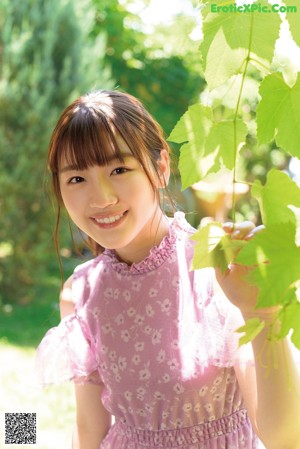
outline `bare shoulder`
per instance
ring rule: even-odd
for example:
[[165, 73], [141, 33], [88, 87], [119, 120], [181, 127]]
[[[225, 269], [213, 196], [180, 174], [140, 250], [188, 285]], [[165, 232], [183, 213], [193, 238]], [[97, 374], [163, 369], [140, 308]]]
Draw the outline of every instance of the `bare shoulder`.
[[74, 313], [74, 305], [72, 295], [72, 289], [73, 275], [71, 275], [65, 282], [61, 291], [60, 296], [60, 308], [61, 318], [63, 318]]

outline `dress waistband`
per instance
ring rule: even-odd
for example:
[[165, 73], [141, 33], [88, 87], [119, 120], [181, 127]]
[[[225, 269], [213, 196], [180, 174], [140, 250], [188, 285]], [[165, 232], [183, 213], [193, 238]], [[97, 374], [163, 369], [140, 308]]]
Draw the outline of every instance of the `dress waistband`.
[[119, 421], [115, 424], [116, 431], [121, 435], [129, 440], [142, 446], [165, 447], [174, 447], [202, 443], [210, 439], [218, 437], [238, 430], [244, 425], [249, 423], [248, 415], [246, 410], [242, 409], [230, 415], [213, 421], [200, 424], [195, 426], [175, 429], [159, 430], [140, 429], [124, 424]]

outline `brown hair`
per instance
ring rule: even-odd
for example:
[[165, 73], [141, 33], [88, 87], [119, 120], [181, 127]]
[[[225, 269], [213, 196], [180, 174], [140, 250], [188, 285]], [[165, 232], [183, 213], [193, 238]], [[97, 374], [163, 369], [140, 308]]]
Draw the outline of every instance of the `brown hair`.
[[[158, 161], [160, 157], [160, 150], [165, 149], [170, 155], [170, 150], [159, 125], [136, 98], [128, 94], [117, 91], [100, 90], [81, 96], [64, 110], [53, 132], [49, 147], [48, 164], [51, 172], [54, 191], [58, 205], [58, 210], [55, 234], [56, 247], [59, 254], [58, 236], [62, 202], [59, 181], [59, 169], [63, 156], [68, 163], [82, 170], [94, 165], [105, 165], [113, 155], [122, 161], [122, 156], [116, 140], [116, 133], [125, 141], [134, 156], [141, 164], [155, 192], [158, 196], [158, 190], [155, 186], [154, 176], [160, 176]], [[100, 254], [103, 249], [99, 244], [89, 238], [87, 243], [95, 255]], [[174, 212], [174, 206], [166, 185], [166, 192], [168, 201]]]

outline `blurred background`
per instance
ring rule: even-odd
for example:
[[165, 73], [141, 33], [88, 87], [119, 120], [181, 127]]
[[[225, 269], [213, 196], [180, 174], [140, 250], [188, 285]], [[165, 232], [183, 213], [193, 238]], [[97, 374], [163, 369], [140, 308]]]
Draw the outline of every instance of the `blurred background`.
[[[69, 447], [74, 408], [70, 384], [41, 391], [35, 386], [33, 375], [35, 349], [46, 331], [59, 323], [58, 300], [61, 278], [53, 241], [55, 221], [55, 207], [52, 203], [46, 161], [47, 147], [52, 130], [63, 108], [81, 94], [93, 89], [117, 88], [137, 96], [162, 126], [167, 136], [188, 107], [206, 96], [206, 87], [202, 76], [201, 59], [198, 49], [201, 36], [200, 12], [196, 0], [40, 0], [1, 0], [0, 9], [0, 355], [1, 359], [0, 378], [1, 399], [0, 446], [3, 440], [5, 412], [36, 412], [38, 421], [37, 448], [48, 449]], [[172, 144], [173, 162], [172, 193], [179, 208], [187, 212], [189, 221], [196, 227], [203, 219], [216, 219], [222, 221], [230, 217], [231, 192], [230, 173], [208, 179], [182, 192], [177, 167], [179, 148]], [[258, 146], [254, 137], [249, 134], [242, 150], [243, 160], [240, 172], [248, 182], [258, 179], [264, 181], [267, 170], [272, 166], [287, 170], [289, 161], [284, 153], [273, 145]], [[63, 217], [61, 231], [61, 255], [65, 277], [69, 276], [76, 265], [82, 261], [73, 250], [67, 217]], [[247, 187], [243, 184], [238, 191], [237, 218], [244, 218], [259, 222], [257, 206], [251, 198]], [[242, 112], [249, 118], [254, 113], [257, 99], [257, 80], [250, 73], [247, 79], [248, 93]], [[226, 97], [226, 92], [221, 88], [215, 92], [213, 100], [216, 112], [221, 114], [225, 100], [229, 105], [234, 99]]]

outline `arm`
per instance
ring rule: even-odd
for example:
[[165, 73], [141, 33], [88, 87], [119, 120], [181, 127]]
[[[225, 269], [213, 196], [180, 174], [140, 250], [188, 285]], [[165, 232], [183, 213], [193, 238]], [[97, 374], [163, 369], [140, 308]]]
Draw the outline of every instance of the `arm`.
[[[294, 361], [288, 338], [273, 343], [268, 339], [269, 327], [274, 320], [277, 308], [261, 309], [255, 309], [257, 298], [257, 288], [248, 284], [243, 280], [248, 268], [237, 265], [231, 265], [230, 269], [223, 275], [217, 271], [217, 277], [220, 285], [227, 297], [235, 306], [239, 307], [245, 321], [251, 318], [257, 317], [269, 324], [252, 342], [254, 357], [254, 366], [242, 364], [235, 367], [236, 374], [242, 391], [251, 421], [255, 430], [267, 449], [300, 449], [300, 377], [299, 368]], [[241, 227], [237, 238], [249, 239], [256, 231], [253, 225], [249, 227], [249, 223]]]
[[68, 278], [64, 284], [60, 294], [60, 311], [61, 319], [65, 318], [66, 316], [74, 314], [75, 310], [74, 305], [72, 298], [72, 285], [73, 275]]
[[266, 327], [252, 342], [254, 357], [254, 366], [243, 364], [235, 366], [236, 375], [243, 394], [250, 419], [257, 434], [268, 449], [300, 449], [300, 377], [292, 356], [289, 343], [286, 339], [276, 342], [269, 342], [268, 337], [268, 331]]
[[99, 449], [101, 443], [108, 431], [111, 425], [111, 417], [102, 404], [101, 397], [102, 391], [104, 387], [103, 385], [83, 384], [85, 385], [75, 385], [76, 411], [76, 424], [73, 437], [72, 449]]
[[[96, 385], [89, 383], [84, 384], [75, 384], [76, 416], [76, 420], [72, 444], [72, 449], [99, 449], [101, 442], [107, 433], [111, 425], [111, 416], [102, 403], [101, 398], [104, 385]], [[60, 299], [60, 305], [61, 319], [74, 313], [74, 305], [72, 299], [72, 275], [65, 283], [61, 292]]]

